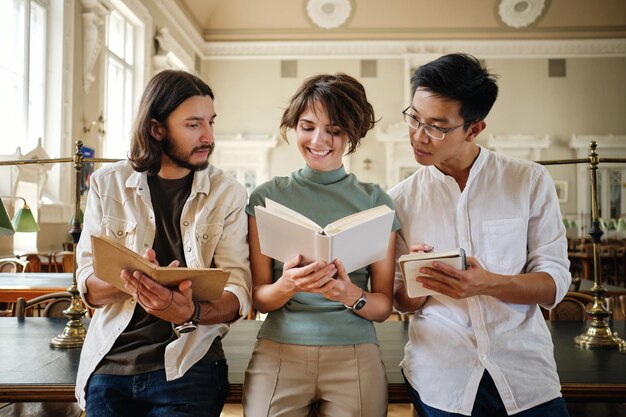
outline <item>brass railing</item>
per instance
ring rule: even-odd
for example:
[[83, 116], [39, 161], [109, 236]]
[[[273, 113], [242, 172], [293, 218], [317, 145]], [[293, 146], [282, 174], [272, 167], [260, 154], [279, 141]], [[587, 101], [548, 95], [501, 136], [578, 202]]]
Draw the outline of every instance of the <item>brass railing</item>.
[[597, 171], [599, 163], [626, 163], [626, 158], [600, 158], [596, 152], [597, 143], [593, 140], [589, 146], [589, 157], [580, 159], [536, 161], [543, 165], [556, 165], [589, 163], [589, 170], [591, 186], [591, 227], [589, 231], [593, 245], [593, 270], [594, 284], [591, 290], [594, 296], [593, 306], [586, 311], [591, 319], [586, 332], [576, 337], [575, 342], [582, 347], [593, 348], [617, 348], [622, 350], [626, 349], [626, 342], [615, 333], [611, 331], [608, 320], [610, 314], [606, 308], [604, 295], [607, 291], [603, 286], [603, 280], [601, 266], [601, 238], [603, 234], [599, 220]]
[[80, 186], [80, 175], [85, 163], [91, 162], [96, 163], [106, 163], [119, 161], [117, 159], [95, 158], [85, 158], [82, 151], [83, 143], [81, 140], [75, 142], [76, 151], [73, 157], [69, 158], [60, 158], [4, 161], [0, 161], [0, 166], [15, 165], [32, 165], [62, 163], [72, 163], [75, 171], [73, 220], [69, 233], [73, 242], [73, 249], [74, 259], [72, 280], [72, 284], [67, 290], [71, 295], [71, 305], [63, 313], [69, 320], [61, 334], [58, 335], [50, 340], [51, 347], [58, 348], [74, 348], [81, 347], [85, 339], [86, 331], [81, 319], [87, 313], [83, 306], [77, 286], [77, 268], [76, 247], [82, 231], [81, 219], [80, 198], [81, 193]]

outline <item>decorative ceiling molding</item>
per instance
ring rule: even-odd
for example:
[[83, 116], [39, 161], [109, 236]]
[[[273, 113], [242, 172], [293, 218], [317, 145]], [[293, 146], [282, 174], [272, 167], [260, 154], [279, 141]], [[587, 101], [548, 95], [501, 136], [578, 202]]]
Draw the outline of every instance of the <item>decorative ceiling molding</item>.
[[361, 59], [374, 58], [378, 59], [413, 58], [421, 63], [420, 59], [440, 56], [444, 54], [462, 51], [483, 58], [565, 58], [614, 57], [626, 57], [626, 39], [603, 39], [577, 40], [510, 40], [440, 41], [295, 41], [237, 42], [206, 42], [202, 49], [202, 57], [206, 60], [241, 59], [308, 59], [318, 58], [335, 59], [356, 58]]
[[308, 16], [314, 24], [323, 29], [333, 29], [343, 26], [350, 17], [352, 13], [352, 5], [350, 0], [306, 0], [306, 11]]
[[185, 41], [191, 45], [195, 53], [202, 56], [202, 49], [205, 43], [205, 42], [199, 33], [195, 30], [194, 26], [180, 8], [175, 0], [160, 0], [153, 3], [163, 14], [165, 18], [170, 20], [173, 29], [183, 37]]
[[547, 9], [548, 7], [546, 0], [500, 0], [498, 7], [498, 15], [504, 24], [510, 27], [517, 29], [529, 26], [537, 22]]
[[94, 69], [100, 52], [104, 44], [105, 20], [109, 12], [103, 1], [99, 0], [81, 0], [81, 4], [83, 8], [82, 17], [83, 45], [83, 87], [86, 94], [91, 85], [95, 80]]
[[153, 74], [166, 69], [180, 69], [193, 72], [195, 64], [194, 57], [187, 52], [176, 40], [171, 34], [167, 27], [157, 28], [157, 32], [154, 38], [156, 46], [154, 55], [152, 56], [153, 70]]

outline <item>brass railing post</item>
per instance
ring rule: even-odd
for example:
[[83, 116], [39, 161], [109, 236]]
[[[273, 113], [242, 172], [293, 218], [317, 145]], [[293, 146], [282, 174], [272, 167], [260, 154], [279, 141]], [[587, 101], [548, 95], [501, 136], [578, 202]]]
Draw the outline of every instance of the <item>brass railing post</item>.
[[600, 160], [596, 151], [597, 143], [593, 140], [590, 144], [589, 159], [589, 169], [591, 185], [591, 227], [589, 233], [592, 239], [593, 247], [593, 262], [594, 284], [590, 291], [594, 294], [594, 301], [593, 305], [587, 312], [592, 319], [586, 332], [576, 337], [575, 340], [578, 345], [589, 348], [601, 347], [602, 348], [613, 348], [626, 349], [626, 342], [615, 334], [612, 333], [608, 323], [608, 319], [610, 315], [605, 306], [605, 301], [604, 297], [606, 290], [603, 286], [602, 272], [601, 267], [600, 245], [601, 237], [603, 233], [600, 227], [598, 204], [598, 193], [597, 174], [598, 164]]

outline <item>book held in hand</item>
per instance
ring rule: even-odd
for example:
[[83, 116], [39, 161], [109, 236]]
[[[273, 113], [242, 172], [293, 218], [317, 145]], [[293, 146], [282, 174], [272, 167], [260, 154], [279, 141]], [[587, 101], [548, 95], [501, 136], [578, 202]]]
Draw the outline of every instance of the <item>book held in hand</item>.
[[407, 291], [408, 297], [419, 297], [438, 294], [436, 291], [424, 288], [421, 284], [414, 279], [418, 276], [429, 276], [420, 272], [420, 268], [425, 267], [431, 267], [433, 262], [436, 261], [449, 265], [462, 270], [466, 270], [466, 258], [465, 251], [461, 248], [456, 250], [444, 252], [424, 252], [412, 253], [400, 256], [398, 261]]
[[302, 263], [306, 264], [318, 261], [331, 262], [336, 259], [341, 259], [348, 273], [385, 258], [387, 251], [395, 212], [387, 206], [383, 205], [356, 213], [337, 220], [323, 227], [295, 211], [278, 203], [266, 198], [266, 207], [256, 205], [255, 213], [261, 251], [265, 255], [282, 262], [292, 259], [298, 255], [302, 255]]
[[217, 268], [205, 268], [165, 267], [154, 265], [142, 256], [107, 236], [91, 236], [92, 245], [94, 272], [95, 276], [124, 291], [124, 282], [120, 275], [122, 269], [132, 272], [140, 271], [162, 285], [169, 287], [177, 287], [179, 283], [185, 280], [191, 280], [192, 286], [193, 298], [199, 301], [206, 301], [218, 299], [221, 295], [230, 273]]

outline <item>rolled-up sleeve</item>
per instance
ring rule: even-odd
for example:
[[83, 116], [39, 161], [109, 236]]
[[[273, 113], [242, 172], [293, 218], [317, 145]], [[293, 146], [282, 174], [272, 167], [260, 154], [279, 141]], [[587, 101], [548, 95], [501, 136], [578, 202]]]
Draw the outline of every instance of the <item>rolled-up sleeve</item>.
[[569, 288], [571, 281], [571, 274], [569, 270], [570, 263], [567, 254], [567, 239], [553, 182], [548, 172], [544, 167], [540, 166], [535, 175], [531, 198], [530, 216], [528, 230], [528, 253], [527, 272], [545, 272], [551, 276], [556, 286], [555, 300], [549, 304], [541, 304], [544, 308], [551, 309], [563, 299]]

